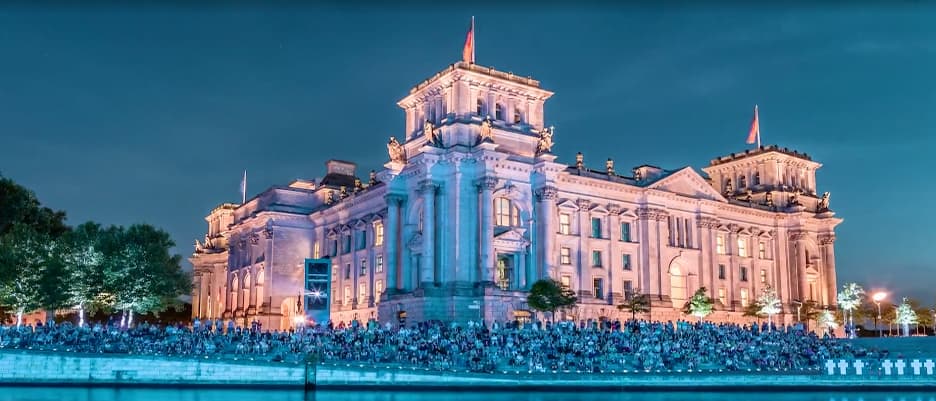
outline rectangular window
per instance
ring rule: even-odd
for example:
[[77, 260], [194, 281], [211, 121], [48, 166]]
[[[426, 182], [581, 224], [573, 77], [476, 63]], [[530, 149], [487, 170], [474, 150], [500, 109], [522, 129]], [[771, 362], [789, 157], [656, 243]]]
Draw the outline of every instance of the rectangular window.
[[365, 248], [366, 246], [366, 230], [360, 230], [357, 232], [356, 245], [356, 250], [360, 250]]
[[723, 305], [727, 306], [727, 302], [726, 289], [722, 287], [718, 289], [718, 301]]
[[691, 223], [691, 219], [684, 219], [685, 231], [685, 247], [688, 248], [692, 248], [692, 238]]
[[365, 283], [359, 283], [359, 292], [358, 296], [357, 303], [366, 303], [368, 300], [367, 292], [367, 288]]
[[351, 234], [347, 234], [343, 236], [343, 246], [342, 253], [349, 253], [351, 250]]
[[571, 264], [571, 249], [567, 247], [563, 247], [561, 248], [560, 249], [560, 264], [567, 265]]
[[747, 240], [739, 237], [737, 240], [738, 254], [738, 256], [744, 257], [748, 257], [749, 256], [747, 252]]
[[601, 231], [601, 219], [597, 217], [595, 217], [591, 219], [592, 238], [602, 238]]
[[747, 282], [748, 281], [747, 272], [747, 267], [741, 266], [740, 269], [739, 279], [743, 282]]
[[593, 267], [602, 267], [602, 252], [598, 250], [593, 250], [592, 255], [592, 263]]
[[383, 272], [383, 255], [376, 255], [375, 258], [375, 273], [379, 273]]
[[318, 242], [314, 242], [313, 258], [318, 259], [321, 257], [321, 248], [320, 250], [321, 244]]
[[673, 216], [667, 216], [668, 237], [669, 245], [671, 246], [675, 246], [676, 244], [676, 236], [674, 228], [673, 220]]
[[565, 288], [571, 288], [571, 276], [569, 275], [562, 275], [560, 278], [560, 284]]
[[758, 244], [758, 255], [759, 259], [766, 259], [766, 247], [765, 242], [761, 241]]
[[766, 284], [767, 282], [767, 272], [765, 269], [761, 269], [760, 272], [760, 280], [761, 284]]
[[622, 266], [624, 270], [630, 270], [632, 269], [631, 260], [631, 255], [629, 254], [623, 254], [622, 257]]
[[741, 289], [740, 290], [740, 298], [741, 306], [743, 307], [747, 307], [748, 305], [748, 290], [744, 288], [743, 288]]
[[498, 226], [511, 226], [511, 220], [512, 205], [510, 200], [506, 198], [497, 198], [495, 201], [495, 224]]
[[379, 302], [380, 298], [384, 291], [383, 284], [383, 280], [376, 280], [375, 283], [375, 303]]
[[374, 230], [375, 234], [374, 243], [375, 246], [379, 246], [383, 245], [384, 237], [384, 228], [382, 222], [374, 222]]
[[621, 223], [621, 241], [626, 242], [631, 242], [631, 227], [630, 223], [626, 222], [622, 222], [624, 223]]
[[569, 235], [571, 234], [571, 215], [564, 213], [559, 214], [559, 230], [560, 234]]
[[719, 264], [718, 267], [718, 278], [724, 281], [726, 273], [726, 268], [724, 264]]
[[624, 280], [623, 283], [623, 294], [625, 298], [629, 300], [633, 294], [633, 284], [631, 280]]
[[598, 299], [600, 299], [604, 298], [603, 285], [603, 279], [601, 278], [595, 278], [593, 279], [594, 291], [594, 297]]
[[332, 256], [336, 256], [338, 252], [338, 239], [334, 239], [330, 241], [330, 245], [329, 249], [331, 257]]
[[367, 274], [367, 259], [365, 258], [361, 258], [359, 264], [359, 275], [362, 276], [366, 276]]
[[350, 286], [345, 286], [344, 289], [344, 299], [343, 304], [347, 305], [351, 303], [352, 294], [352, 290]]
[[351, 273], [351, 264], [349, 263], [347, 263], [345, 267], [344, 278], [346, 279], [350, 279]]
[[718, 234], [716, 238], [716, 250], [717, 254], [721, 254], [722, 255], [726, 254], [725, 245], [725, 238], [723, 234]]

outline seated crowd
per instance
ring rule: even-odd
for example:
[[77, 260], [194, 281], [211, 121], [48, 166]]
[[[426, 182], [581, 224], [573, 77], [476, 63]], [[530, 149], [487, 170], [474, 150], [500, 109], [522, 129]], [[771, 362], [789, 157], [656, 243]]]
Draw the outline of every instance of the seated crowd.
[[0, 349], [23, 349], [93, 353], [122, 353], [195, 357], [248, 358], [274, 361], [301, 362], [310, 357], [321, 362], [464, 370], [479, 372], [514, 371], [542, 372], [563, 371], [597, 372], [691, 370], [813, 370], [828, 358], [883, 358], [887, 352], [863, 349], [851, 343], [789, 327], [745, 326], [730, 324], [644, 321], [541, 324], [494, 323], [489, 325], [471, 322], [465, 325], [424, 322], [398, 329], [379, 325], [372, 321], [364, 325], [319, 326], [287, 331], [263, 331], [258, 323], [242, 329], [215, 321], [160, 326], [143, 323], [131, 328], [97, 324], [81, 327], [70, 324], [0, 327]]

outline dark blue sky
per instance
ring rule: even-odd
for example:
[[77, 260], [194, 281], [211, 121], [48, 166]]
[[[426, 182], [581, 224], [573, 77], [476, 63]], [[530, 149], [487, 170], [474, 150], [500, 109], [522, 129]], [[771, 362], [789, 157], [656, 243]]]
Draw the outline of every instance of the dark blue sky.
[[804, 151], [826, 165], [818, 172], [819, 191], [832, 191], [832, 208], [846, 221], [839, 227], [836, 253], [840, 282], [855, 281], [918, 297], [928, 304], [936, 301], [936, 250], [929, 207], [936, 196], [931, 177], [936, 113], [936, 8], [864, 6], [838, 9], [722, 6], [711, 8], [579, 6], [549, 6], [533, 11], [483, 2], [474, 8], [441, 7], [430, 3], [405, 5], [399, 9], [290, 7], [282, 9], [252, 7], [120, 8], [100, 4], [90, 8], [0, 7], [0, 172], [35, 190], [43, 203], [67, 211], [72, 225], [91, 219], [111, 224], [152, 223], [169, 230], [184, 255], [205, 231], [204, 215], [219, 202], [238, 201], [242, 170], [249, 170], [249, 195], [293, 179], [321, 177], [328, 157], [357, 161], [362, 175], [386, 161], [385, 140], [390, 135], [402, 136], [403, 112], [394, 104], [414, 85], [458, 59], [470, 15], [477, 16], [477, 63], [537, 78], [556, 95], [547, 104], [547, 122], [556, 126], [556, 152], [568, 163], [579, 150], [593, 166], [612, 156], [621, 170], [647, 162], [665, 167], [704, 166], [714, 157], [742, 150], [754, 102], [760, 105], [763, 140]]

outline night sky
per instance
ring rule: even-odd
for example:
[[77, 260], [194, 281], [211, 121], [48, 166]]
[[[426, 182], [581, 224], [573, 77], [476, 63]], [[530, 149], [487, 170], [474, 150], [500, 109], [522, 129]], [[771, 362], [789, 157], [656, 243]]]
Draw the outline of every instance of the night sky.
[[839, 283], [854, 281], [933, 303], [936, 299], [936, 266], [931, 204], [936, 195], [930, 174], [936, 135], [936, 8], [863, 4], [851, 8], [743, 7], [733, 2], [710, 8], [589, 5], [526, 7], [480, 3], [472, 9], [417, 3], [394, 10], [366, 4], [343, 8], [280, 4], [278, 9], [249, 6], [123, 8], [102, 3], [86, 8], [3, 6], [0, 15], [0, 172], [35, 191], [44, 204], [67, 211], [71, 225], [92, 219], [107, 224], [151, 223], [169, 230], [183, 256], [191, 254], [193, 239], [204, 237], [206, 213], [220, 202], [240, 202], [239, 185], [244, 168], [248, 170], [248, 196], [297, 178], [321, 178], [327, 158], [357, 161], [362, 177], [386, 161], [386, 137], [403, 137], [403, 112], [395, 104], [414, 85], [458, 60], [471, 14], [476, 16], [477, 63], [532, 77], [557, 94], [547, 103], [546, 121], [556, 127], [556, 152], [568, 164], [582, 150], [586, 164], [598, 168], [611, 156], [620, 172], [644, 163], [673, 168], [690, 165], [700, 169], [714, 157], [743, 150], [754, 103], [759, 104], [763, 142], [794, 148], [824, 164], [817, 177], [819, 192], [831, 191], [831, 207], [846, 221], [838, 227], [836, 249]]

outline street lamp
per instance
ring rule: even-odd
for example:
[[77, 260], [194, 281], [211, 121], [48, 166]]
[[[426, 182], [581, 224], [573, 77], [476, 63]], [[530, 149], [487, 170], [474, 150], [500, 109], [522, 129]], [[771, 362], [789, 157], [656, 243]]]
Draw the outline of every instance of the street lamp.
[[879, 333], [879, 337], [882, 337], [882, 329], [878, 326], [878, 322], [881, 318], [881, 307], [880, 302], [887, 297], [887, 293], [883, 292], [877, 292], [872, 296], [872, 300], [873, 300], [877, 307], [878, 313], [875, 319], [875, 328], [877, 328]]

